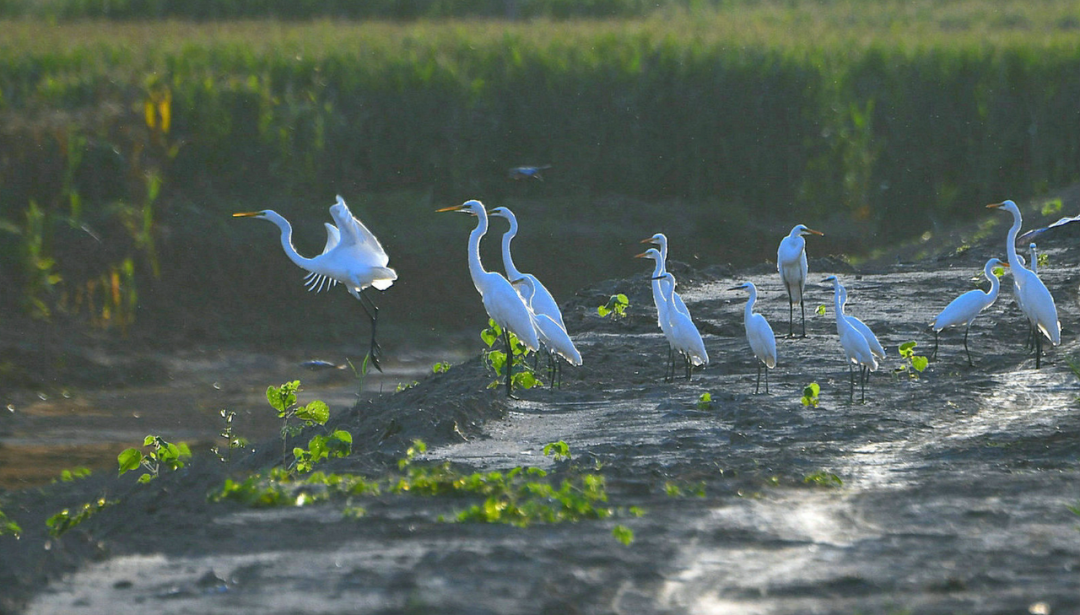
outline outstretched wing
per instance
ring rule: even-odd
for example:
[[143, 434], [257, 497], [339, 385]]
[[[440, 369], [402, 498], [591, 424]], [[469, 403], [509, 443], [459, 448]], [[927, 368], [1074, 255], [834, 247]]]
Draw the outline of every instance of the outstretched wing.
[[342, 197], [338, 195], [336, 204], [330, 208], [331, 215], [337, 224], [340, 234], [340, 246], [362, 252], [366, 257], [370, 257], [372, 263], [384, 267], [390, 259], [376, 237], [352, 214]]
[[329, 223], [323, 223], [327, 231], [327, 241], [322, 253], [325, 254], [330, 251], [340, 243], [341, 236], [337, 227]]

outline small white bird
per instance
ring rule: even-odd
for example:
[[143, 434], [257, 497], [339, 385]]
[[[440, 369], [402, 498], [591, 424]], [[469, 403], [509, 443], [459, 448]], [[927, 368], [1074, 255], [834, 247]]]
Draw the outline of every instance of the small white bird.
[[[668, 251], [668, 241], [666, 237], [663, 233], [657, 233], [650, 237], [642, 240], [639, 243], [646, 243], [659, 246], [659, 259], [657, 259], [657, 266], [652, 277], [662, 276], [666, 271], [666, 262]], [[689, 316], [689, 311], [680, 295], [673, 291], [672, 294], [675, 309]], [[657, 300], [657, 295], [654, 291], [654, 304]]]
[[533, 323], [542, 346], [547, 349], [549, 361], [549, 380], [551, 388], [555, 388], [556, 384], [561, 388], [561, 364], [555, 359], [555, 355], [560, 356], [574, 367], [582, 365], [582, 357], [565, 329], [547, 314], [536, 313], [530, 299], [536, 295], [532, 287], [533, 283], [532, 278], [523, 278], [524, 291], [523, 295], [526, 299], [526, 303], [533, 312]]
[[966, 325], [964, 336], [964, 346], [970, 366], [974, 366], [967, 343], [969, 330], [972, 323], [981, 312], [991, 306], [998, 298], [1000, 285], [998, 277], [993, 270], [998, 266], [1010, 267], [1008, 263], [1004, 263], [996, 258], [990, 258], [984, 266], [984, 275], [991, 285], [987, 293], [977, 289], [965, 292], [948, 304], [936, 318], [931, 325], [935, 334], [935, 346], [930, 358], [936, 358], [938, 346], [938, 339], [940, 331], [948, 327], [962, 324]]
[[513, 349], [510, 344], [509, 334], [513, 333], [530, 351], [538, 351], [540, 343], [531, 312], [518, 293], [506, 278], [500, 274], [485, 270], [481, 262], [479, 247], [482, 238], [488, 230], [488, 216], [483, 204], [476, 200], [470, 200], [461, 205], [439, 209], [437, 212], [457, 211], [477, 217], [477, 225], [470, 235], [468, 246], [468, 256], [469, 270], [475, 287], [482, 297], [482, 302], [488, 314], [499, 326], [503, 331], [507, 354], [506, 375], [506, 386], [507, 396], [513, 398], [512, 385]]
[[1052, 295], [1036, 273], [1026, 267], [1020, 262], [1015, 245], [1017, 235], [1022, 225], [1022, 216], [1020, 210], [1013, 201], [1007, 200], [1000, 203], [987, 205], [987, 207], [1011, 213], [1013, 217], [1013, 224], [1007, 234], [1006, 249], [1011, 272], [1017, 286], [1019, 303], [1030, 324], [1036, 331], [1035, 342], [1036, 368], [1040, 368], [1042, 349], [1042, 336], [1048, 338], [1054, 346], [1060, 344], [1060, 335], [1061, 327]]
[[800, 305], [802, 312], [802, 337], [806, 338], [805, 325], [805, 307], [803, 296], [808, 270], [804, 235], [812, 234], [820, 236], [824, 234], [800, 224], [792, 228], [789, 235], [782, 240], [779, 246], [777, 256], [777, 268], [789, 296], [789, 337], [794, 337], [793, 330], [793, 307], [796, 303]]
[[[490, 216], [505, 218], [509, 223], [509, 228], [502, 236], [502, 251], [504, 267], [507, 279], [512, 283], [536, 314], [545, 314], [555, 321], [562, 329], [567, 329], [557, 302], [548, 290], [534, 275], [520, 272], [516, 267], [511, 254], [510, 245], [518, 230], [518, 222], [512, 211], [505, 207], [496, 207], [489, 212]], [[527, 279], [532, 289], [530, 298], [526, 298], [522, 282]]]
[[[671, 308], [665, 310], [669, 321], [669, 327], [667, 333], [669, 341], [672, 347], [683, 355], [686, 368], [686, 380], [690, 380], [693, 366], [708, 365], [709, 359], [701, 335], [689, 316]], [[662, 277], [667, 278], [668, 284], [662, 284], [667, 294], [667, 300], [669, 307], [672, 302], [671, 295], [674, 291], [676, 283], [675, 278], [670, 272], [666, 272]]]
[[325, 224], [328, 236], [324, 251], [316, 257], [308, 258], [299, 255], [292, 243], [292, 226], [286, 219], [273, 210], [235, 213], [233, 217], [251, 217], [272, 222], [281, 229], [281, 242], [286, 255], [298, 266], [309, 272], [305, 279], [305, 286], [317, 292], [340, 283], [358, 300], [370, 319], [372, 329], [370, 351], [372, 364], [381, 371], [379, 363], [380, 349], [376, 341], [376, 329], [378, 310], [370, 298], [363, 295], [362, 291], [371, 286], [381, 291], [389, 288], [397, 278], [396, 272], [388, 266], [388, 256], [376, 237], [352, 214], [342, 197], [338, 194], [336, 202], [329, 211], [337, 226]]
[[842, 313], [841, 284], [836, 276], [830, 275], [822, 281], [833, 281], [834, 291], [834, 306], [836, 314], [837, 331], [849, 366], [849, 373], [851, 381], [850, 397], [853, 401], [854, 383], [853, 365], [860, 365], [861, 401], [865, 402], [865, 386], [871, 372], [876, 371], [878, 364], [866, 338], [853, 326]]
[[[654, 271], [650, 279], [652, 292], [657, 313], [657, 322], [662, 331], [669, 342], [668, 367], [665, 373], [665, 379], [674, 380], [675, 362], [675, 349], [671, 344], [669, 308], [669, 291], [672, 298], [678, 296], [673, 287], [668, 289], [668, 282], [666, 278], [662, 254], [656, 248], [650, 248], [643, 253], [637, 254], [634, 258], [648, 258], [654, 260], [655, 264]], [[689, 311], [681, 312], [689, 318]], [[682, 302], [681, 297], [677, 302]], [[682, 310], [686, 310], [685, 304]]]
[[730, 290], [749, 289], [749, 297], [744, 309], [744, 323], [747, 339], [753, 353], [758, 360], [757, 367], [758, 367], [757, 380], [754, 393], [758, 395], [761, 378], [762, 364], [766, 367], [765, 374], [766, 394], [769, 394], [768, 375], [769, 369], [775, 368], [777, 361], [777, 353], [774, 332], [764, 316], [753, 312], [753, 307], [757, 297], [757, 293], [755, 285], [749, 281], [729, 289]]
[[866, 338], [872, 352], [878, 359], [882, 360], [886, 357], [886, 352], [877, 337], [867, 325], [857, 317], [846, 314], [847, 293], [845, 285], [840, 284], [842, 314], [855, 329]]

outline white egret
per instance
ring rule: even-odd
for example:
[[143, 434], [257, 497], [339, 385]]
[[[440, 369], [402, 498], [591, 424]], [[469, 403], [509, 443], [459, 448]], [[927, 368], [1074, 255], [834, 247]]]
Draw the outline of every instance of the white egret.
[[[518, 230], [518, 222], [512, 211], [505, 207], [497, 207], [488, 212], [490, 216], [501, 217], [507, 219], [509, 223], [509, 229], [502, 235], [502, 256], [507, 279], [512, 283], [536, 314], [546, 314], [562, 328], [567, 329], [557, 302], [548, 290], [534, 275], [520, 272], [515, 266], [510, 249], [510, 245]], [[526, 298], [523, 289], [523, 283], [525, 279], [529, 280], [532, 290], [530, 299]]]
[[[665, 272], [662, 254], [656, 248], [650, 248], [643, 253], [637, 254], [634, 258], [649, 258], [655, 261], [654, 272], [650, 279], [653, 297], [658, 316], [657, 321], [666, 338], [669, 342], [668, 367], [665, 373], [665, 380], [670, 373], [670, 379], [674, 380], [675, 350], [671, 344], [670, 327], [668, 290], [670, 290], [673, 298], [676, 294], [673, 288], [667, 289], [667, 280], [664, 276]], [[682, 312], [689, 317], [688, 311]]]
[[808, 271], [804, 235], [812, 234], [820, 236], [824, 234], [800, 224], [794, 227], [789, 234], [780, 243], [777, 255], [777, 268], [789, 296], [789, 337], [793, 337], [793, 305], [799, 303], [802, 313], [802, 337], [806, 337], [805, 326], [805, 305], [803, 299], [803, 294]]
[[[690, 316], [670, 308], [665, 310], [669, 321], [669, 325], [667, 333], [669, 341], [672, 347], [683, 355], [686, 368], [686, 379], [690, 381], [692, 368], [699, 365], [708, 365], [709, 359], [702, 338]], [[675, 278], [670, 272], [665, 272], [662, 277], [667, 278], [668, 285], [662, 285], [665, 289], [669, 306], [672, 302], [671, 295], [674, 291], [676, 283]]]
[[867, 341], [872, 353], [879, 359], [882, 360], [886, 357], [886, 352], [877, 337], [867, 325], [857, 317], [846, 314], [847, 293], [845, 285], [840, 284], [841, 298], [841, 313], [847, 320]]
[[851, 383], [850, 397], [853, 401], [854, 383], [853, 365], [860, 365], [861, 401], [865, 402], [865, 386], [871, 372], [876, 371], [878, 364], [867, 340], [847, 319], [842, 313], [841, 284], [836, 276], [830, 275], [822, 281], [832, 281], [834, 288], [834, 307], [836, 314], [836, 322], [838, 335], [848, 363]]
[[532, 287], [533, 281], [531, 277], [525, 277], [522, 282], [526, 303], [533, 312], [533, 323], [542, 346], [547, 349], [549, 361], [549, 379], [551, 388], [555, 388], [556, 376], [561, 389], [561, 365], [555, 357], [560, 356], [575, 367], [582, 365], [582, 357], [565, 329], [561, 326], [549, 315], [535, 312], [531, 301], [536, 295]]
[[930, 358], [936, 358], [939, 333], [946, 327], [965, 324], [964, 347], [970, 366], [974, 366], [967, 343], [969, 330], [972, 323], [981, 312], [991, 306], [997, 299], [1000, 286], [998, 277], [993, 270], [998, 266], [1010, 267], [1008, 263], [1004, 263], [996, 258], [990, 258], [984, 266], [984, 275], [991, 285], [989, 291], [985, 292], [978, 289], [965, 292], [948, 304], [936, 318], [931, 325], [935, 335], [935, 346]]
[[758, 395], [761, 378], [762, 364], [766, 367], [765, 374], [766, 394], [769, 394], [768, 375], [769, 369], [775, 368], [777, 361], [777, 352], [774, 332], [764, 316], [753, 312], [753, 307], [757, 297], [757, 293], [755, 285], [749, 281], [729, 289], [730, 290], [748, 289], [749, 297], [744, 310], [744, 323], [747, 339], [753, 353], [758, 360], [758, 366], [757, 380], [754, 393]]
[[389, 258], [378, 240], [351, 212], [342, 197], [338, 194], [336, 203], [330, 207], [330, 213], [338, 226], [326, 224], [328, 238], [323, 253], [313, 258], [307, 258], [300, 255], [292, 244], [292, 226], [286, 219], [273, 210], [235, 213], [233, 217], [251, 217], [272, 222], [281, 229], [281, 243], [286, 254], [296, 265], [309, 272], [305, 279], [305, 286], [317, 292], [340, 283], [360, 302], [371, 322], [371, 331], [370, 353], [372, 365], [381, 371], [379, 362], [380, 348], [376, 341], [376, 329], [378, 309], [370, 298], [363, 295], [362, 291], [371, 286], [381, 291], [390, 287], [397, 278], [396, 272], [387, 266]]
[[1015, 248], [1016, 237], [1022, 225], [1022, 216], [1020, 210], [1013, 201], [1007, 200], [1000, 203], [987, 205], [987, 207], [1011, 213], [1013, 217], [1013, 225], [1008, 231], [1006, 245], [1008, 260], [1012, 274], [1017, 286], [1019, 303], [1029, 322], [1036, 332], [1035, 339], [1036, 369], [1040, 367], [1042, 347], [1042, 336], [1038, 335], [1040, 332], [1048, 338], [1054, 346], [1060, 344], [1060, 333], [1061, 327], [1057, 315], [1056, 305], [1051, 294], [1037, 274], [1021, 264]]
[[490, 318], [496, 322], [503, 331], [506, 348], [506, 389], [508, 397], [513, 397], [512, 392], [513, 349], [510, 344], [509, 334], [513, 333], [530, 351], [537, 351], [539, 347], [539, 338], [533, 323], [533, 316], [521, 297], [507, 279], [500, 274], [485, 270], [481, 262], [479, 248], [481, 240], [488, 230], [488, 216], [483, 204], [476, 200], [470, 200], [461, 205], [440, 209], [436, 212], [461, 212], [477, 217], [477, 225], [470, 235], [468, 245], [468, 261], [470, 274], [475, 287], [481, 295], [483, 304]]
[[[657, 261], [657, 267], [653, 275], [654, 278], [660, 276], [666, 272], [666, 261], [668, 253], [668, 242], [666, 236], [662, 233], [657, 233], [650, 237], [642, 240], [639, 243], [658, 245], [659, 257]], [[689, 311], [680, 295], [673, 290], [672, 295], [675, 309], [689, 316]], [[657, 293], [654, 291], [654, 304], [657, 300]], [[662, 291], [660, 294], [661, 298], [664, 294]]]

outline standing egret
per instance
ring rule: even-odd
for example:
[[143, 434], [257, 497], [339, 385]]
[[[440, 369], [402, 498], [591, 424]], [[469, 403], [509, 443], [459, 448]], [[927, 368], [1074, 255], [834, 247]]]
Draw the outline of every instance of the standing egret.
[[514, 333], [531, 352], [539, 350], [539, 340], [530, 311], [518, 293], [506, 278], [497, 273], [485, 270], [481, 262], [479, 248], [481, 240], [488, 230], [488, 216], [483, 204], [476, 200], [470, 200], [461, 205], [440, 209], [436, 212], [446, 212], [457, 211], [477, 217], [477, 225], [470, 234], [468, 246], [468, 261], [470, 274], [475, 287], [481, 295], [484, 307], [491, 319], [502, 328], [506, 347], [506, 386], [507, 396], [513, 398], [512, 389], [513, 348], [510, 343], [509, 334]]
[[[658, 324], [669, 342], [668, 368], [665, 372], [665, 380], [670, 373], [670, 379], [674, 380], [675, 350], [671, 344], [670, 327], [668, 290], [670, 290], [672, 298], [677, 295], [673, 289], [666, 289], [667, 280], [664, 276], [665, 272], [662, 254], [654, 248], [650, 248], [643, 253], [637, 254], [634, 258], [649, 258], [655, 261], [654, 272], [650, 279], [653, 297], [658, 316]], [[688, 311], [682, 312], [689, 317]]]
[[974, 366], [967, 343], [969, 330], [972, 323], [981, 312], [991, 306], [997, 299], [1000, 286], [998, 277], [993, 271], [996, 266], [1010, 267], [1008, 263], [1004, 263], [996, 258], [990, 258], [984, 266], [984, 275], [991, 284], [989, 291], [985, 292], [978, 289], [965, 292], [948, 304], [936, 318], [931, 325], [935, 334], [935, 346], [930, 358], [936, 358], [939, 334], [944, 328], [961, 324], [966, 324], [964, 336], [964, 348], [968, 358], [969, 366]]
[[879, 359], [882, 360], [886, 357], [886, 352], [876, 336], [870, 328], [862, 321], [858, 318], [854, 316], [846, 314], [847, 293], [846, 288], [841, 283], [840, 287], [841, 295], [841, 313], [847, 320], [867, 341], [872, 353]]
[[775, 337], [772, 329], [765, 317], [752, 311], [757, 297], [757, 293], [755, 285], [749, 281], [729, 289], [730, 290], [748, 289], [749, 297], [744, 310], [744, 323], [747, 339], [753, 353], [758, 360], [758, 366], [757, 380], [754, 393], [758, 395], [761, 378], [762, 364], [766, 367], [765, 374], [766, 394], [769, 394], [768, 371], [776, 366], [777, 360], [777, 354]]
[[536, 295], [532, 286], [534, 280], [530, 277], [525, 277], [521, 283], [524, 287], [522, 295], [526, 298], [526, 303], [533, 312], [533, 323], [538, 335], [539, 340], [548, 353], [549, 363], [549, 379], [551, 388], [555, 388], [556, 376], [561, 389], [561, 365], [555, 357], [560, 356], [573, 366], [582, 366], [582, 358], [565, 329], [561, 326], [548, 314], [538, 313], [533, 310], [532, 300]]
[[804, 235], [812, 234], [820, 236], [824, 234], [800, 224], [792, 228], [789, 235], [782, 240], [779, 246], [777, 256], [777, 268], [789, 296], [789, 337], [794, 337], [793, 330], [793, 307], [797, 302], [800, 306], [802, 313], [802, 337], [806, 338], [805, 325], [805, 305], [803, 299], [803, 294], [808, 271]]
[[[642, 240], [639, 243], [646, 243], [659, 246], [659, 258], [657, 261], [657, 267], [653, 275], [654, 278], [660, 276], [666, 272], [666, 262], [668, 251], [668, 244], [666, 236], [662, 233], [657, 233], [650, 237]], [[689, 311], [680, 295], [673, 291], [672, 296], [675, 309], [689, 316]], [[657, 293], [654, 291], [654, 304], [657, 300]], [[663, 294], [661, 291], [660, 295], [662, 298]]]
[[[692, 368], [699, 365], [708, 365], [709, 359], [701, 336], [689, 315], [670, 308], [665, 310], [668, 317], [669, 326], [667, 332], [670, 345], [684, 356], [686, 370], [686, 379], [690, 381]], [[671, 297], [676, 284], [675, 278], [669, 271], [660, 276], [667, 279], [668, 284], [661, 286], [665, 289], [668, 306], [673, 302]]]
[[1016, 251], [1015, 243], [1017, 235], [1022, 225], [1022, 216], [1020, 210], [1013, 201], [1007, 200], [1000, 203], [987, 205], [987, 207], [1011, 213], [1013, 217], [1013, 226], [1008, 230], [1006, 246], [1010, 269], [1017, 286], [1019, 303], [1029, 322], [1036, 332], [1035, 340], [1036, 368], [1040, 367], [1042, 347], [1042, 337], [1039, 332], [1046, 336], [1054, 346], [1060, 344], [1060, 325], [1053, 297], [1037, 274], [1022, 265]]
[[867, 340], [848, 320], [842, 313], [843, 308], [841, 298], [841, 284], [837, 276], [831, 275], [822, 280], [826, 282], [831, 281], [834, 287], [834, 307], [836, 314], [836, 322], [838, 335], [848, 363], [851, 384], [850, 397], [853, 401], [854, 383], [854, 375], [853, 366], [857, 364], [860, 368], [861, 401], [865, 402], [865, 386], [871, 372], [876, 371], [878, 364]]
[[502, 235], [502, 256], [507, 278], [525, 299], [523, 280], [529, 280], [532, 289], [531, 300], [526, 301], [537, 315], [544, 314], [548, 316], [565, 330], [565, 324], [557, 302], [546, 288], [534, 275], [520, 272], [515, 266], [510, 249], [510, 245], [518, 230], [518, 222], [512, 211], [505, 207], [497, 207], [488, 212], [490, 216], [501, 217], [509, 220], [509, 229]]
[[387, 266], [389, 257], [377, 239], [351, 212], [342, 197], [338, 195], [336, 204], [330, 207], [330, 212], [337, 225], [325, 224], [328, 236], [323, 253], [313, 258], [307, 258], [299, 255], [292, 243], [292, 226], [286, 219], [273, 210], [235, 213], [233, 217], [251, 217], [272, 222], [281, 229], [281, 242], [286, 255], [298, 266], [308, 271], [304, 281], [309, 290], [320, 291], [341, 282], [361, 304], [371, 322], [370, 354], [372, 365], [381, 372], [379, 361], [380, 348], [376, 340], [376, 329], [378, 310], [369, 296], [366, 303], [362, 291], [371, 286], [381, 291], [390, 287], [397, 278], [396, 272]]

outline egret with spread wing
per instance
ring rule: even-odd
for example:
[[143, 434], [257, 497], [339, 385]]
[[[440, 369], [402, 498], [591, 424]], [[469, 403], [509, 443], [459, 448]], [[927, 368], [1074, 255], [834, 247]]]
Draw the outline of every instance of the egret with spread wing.
[[371, 286], [381, 291], [389, 288], [397, 278], [396, 272], [388, 266], [389, 257], [377, 239], [351, 212], [340, 194], [335, 204], [329, 208], [337, 226], [326, 224], [328, 238], [323, 253], [312, 258], [302, 257], [292, 244], [292, 228], [288, 220], [273, 210], [236, 213], [233, 217], [250, 217], [267, 220], [280, 228], [282, 246], [286, 254], [296, 265], [309, 272], [305, 279], [305, 286], [317, 292], [340, 283], [359, 301], [370, 319], [372, 329], [370, 347], [371, 364], [381, 371], [379, 362], [380, 348], [376, 340], [376, 329], [378, 310], [370, 298], [363, 295], [362, 291]]

